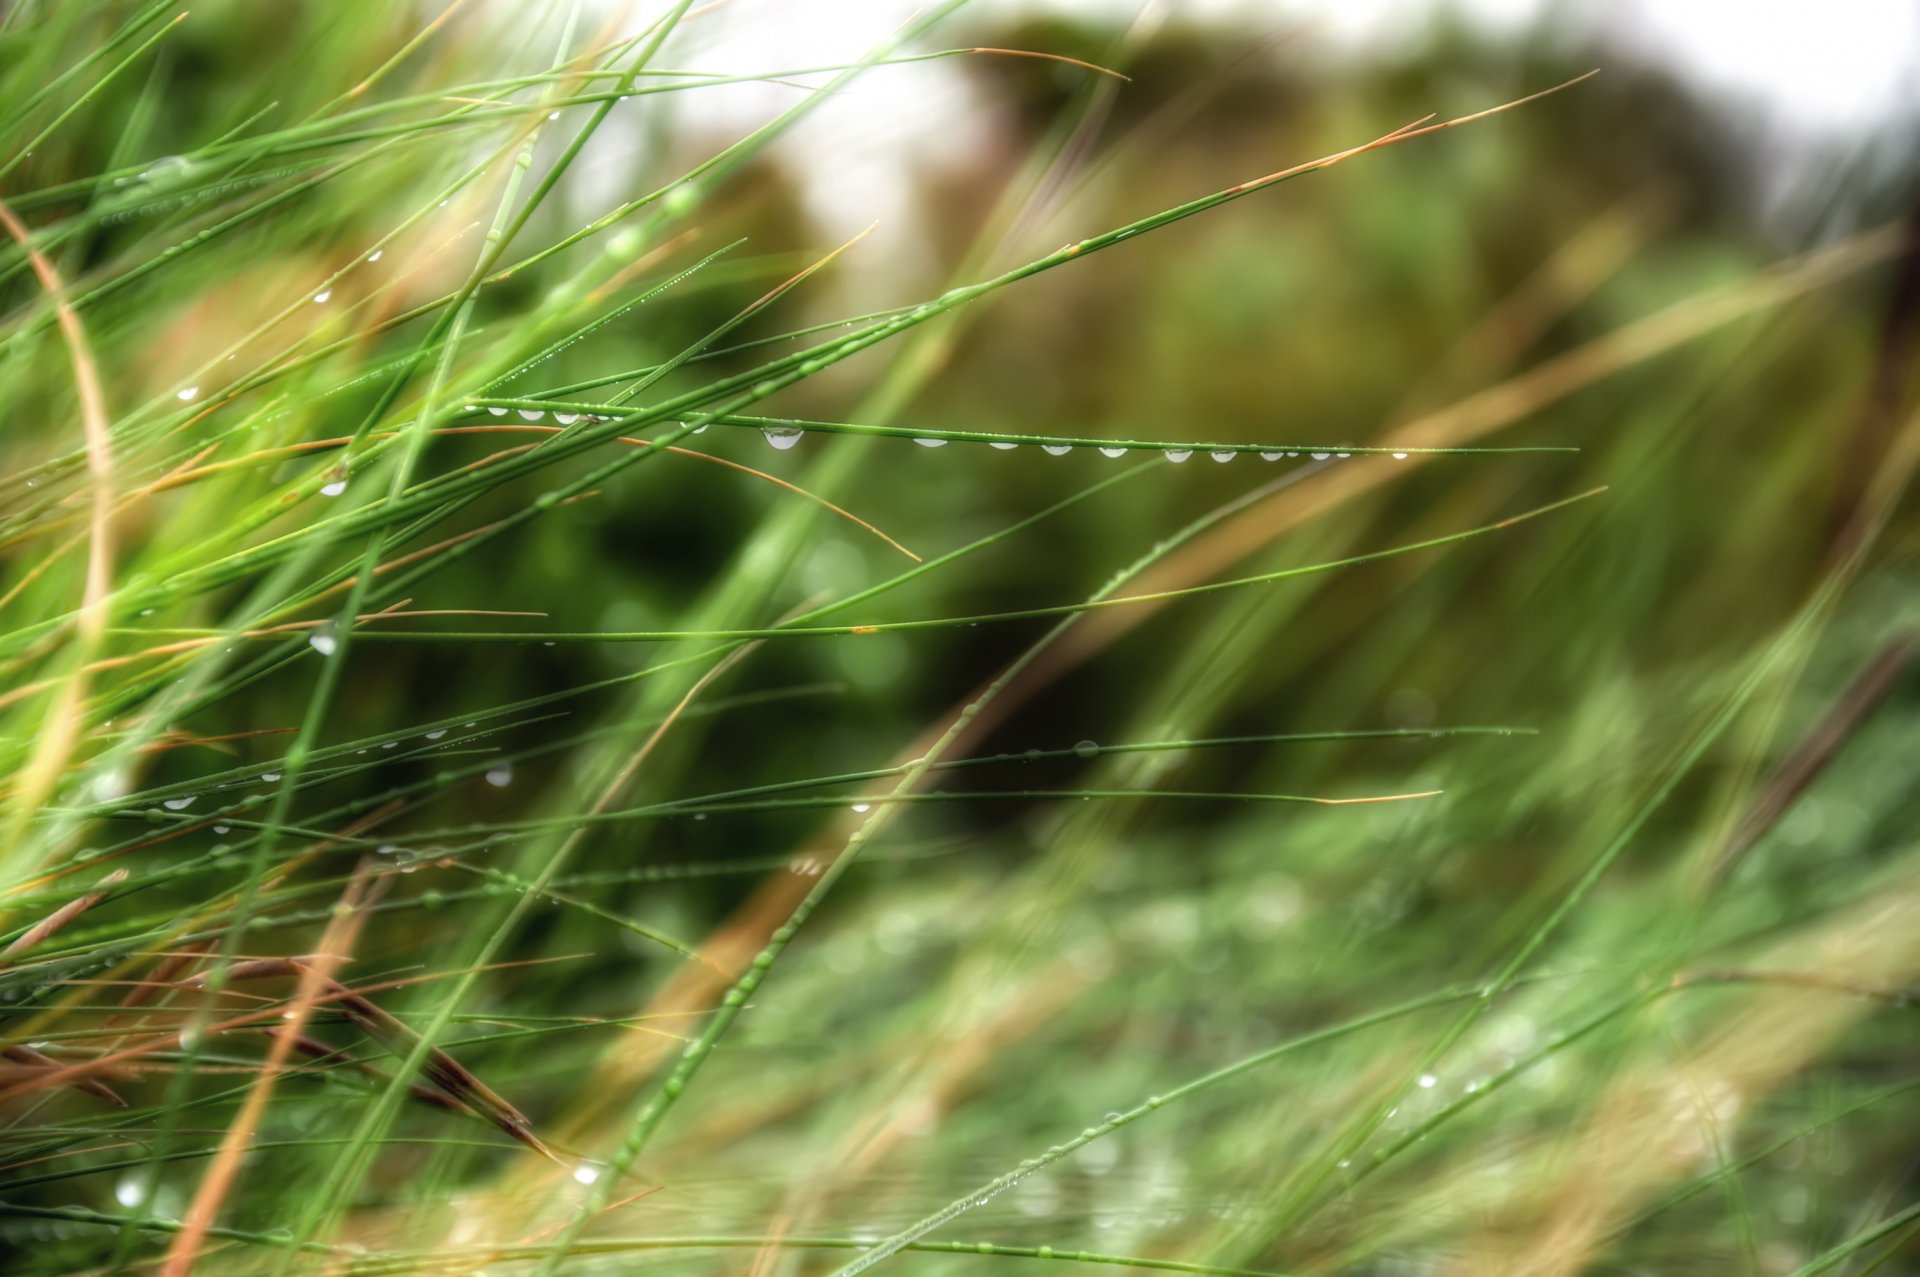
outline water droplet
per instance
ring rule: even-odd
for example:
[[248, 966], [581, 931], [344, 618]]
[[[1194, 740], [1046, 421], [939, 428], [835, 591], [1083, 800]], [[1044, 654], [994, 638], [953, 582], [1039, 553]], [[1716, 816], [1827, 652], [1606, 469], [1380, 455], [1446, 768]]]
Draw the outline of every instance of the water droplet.
[[871, 804], [866, 802], [858, 802], [851, 805], [851, 810], [856, 813], [865, 813], [871, 810]]
[[190, 806], [197, 799], [195, 795], [163, 800], [162, 806], [171, 811], [181, 811]]
[[1163, 454], [1168, 462], [1183, 463], [1192, 455], [1192, 451], [1187, 449], [1168, 450]]
[[498, 416], [504, 416], [508, 413], [508, 408], [497, 406], [490, 406], [486, 409], [491, 415]]
[[536, 421], [541, 419], [544, 415], [543, 411], [522, 409], [518, 411], [518, 415], [524, 419], [530, 421]]
[[1224, 464], [1233, 460], [1236, 454], [1233, 450], [1213, 450], [1208, 454], [1213, 461]]
[[314, 295], [313, 300], [315, 304], [323, 304], [330, 300], [332, 294], [330, 288], [319, 292]]
[[1269, 462], [1275, 461], [1282, 458], [1285, 454], [1279, 451], [1262, 451], [1258, 454], [1261, 460]]
[[589, 1185], [597, 1181], [601, 1174], [601, 1169], [590, 1163], [583, 1162], [572, 1171], [572, 1178], [580, 1184]]
[[1117, 447], [1101, 447], [1099, 450], [1102, 455], [1111, 458], [1118, 458], [1124, 456], [1128, 449]]
[[795, 430], [789, 431], [777, 431], [763, 428], [762, 433], [769, 445], [778, 450], [788, 450], [795, 446], [800, 439], [803, 432]]
[[1418, 1080], [1418, 1085], [1424, 1089], [1430, 1089], [1436, 1085], [1437, 1081], [1437, 1077], [1432, 1074], [1422, 1074]]
[[367, 262], [371, 263], [379, 261], [383, 255], [384, 250], [376, 250], [367, 257]]
[[1335, 454], [1335, 459], [1345, 459], [1350, 458], [1351, 454], [1350, 452], [1339, 452]]
[[229, 831], [229, 826], [221, 824], [217, 824], [212, 827], [212, 832], [217, 836], [226, 835]]
[[915, 437], [914, 442], [924, 447], [931, 448], [945, 447], [949, 440], [935, 438], [921, 437]]
[[989, 441], [989, 446], [999, 450], [1012, 450], [1018, 447], [1018, 443], [1001, 441]]
[[560, 119], [560, 111], [556, 110], [549, 114], [548, 119], [550, 121], [554, 121]]
[[145, 1200], [145, 1188], [138, 1175], [129, 1175], [118, 1182], [114, 1190], [115, 1198], [122, 1206], [130, 1208], [139, 1206]]
[[485, 779], [488, 784], [497, 788], [504, 788], [511, 784], [513, 777], [513, 768], [511, 763], [503, 763], [486, 770]]
[[186, 178], [192, 171], [194, 166], [192, 161], [182, 156], [170, 155], [159, 159], [139, 174], [141, 180], [160, 184], [173, 185]]
[[1330, 454], [1326, 452], [1314, 452], [1310, 454], [1312, 459], [1316, 461], [1323, 461], [1327, 459]]
[[1042, 445], [1042, 450], [1050, 455], [1059, 456], [1065, 455], [1069, 452], [1073, 450], [1071, 445]]
[[344, 478], [327, 483], [319, 489], [322, 496], [333, 497], [343, 494], [347, 487], [347, 482]]
[[1073, 753], [1082, 758], [1094, 758], [1100, 753], [1100, 746], [1093, 740], [1083, 740], [1073, 745]]
[[176, 396], [178, 400], [185, 402], [189, 402], [195, 399], [199, 393], [199, 388], [196, 386], [190, 386], [178, 391]]
[[278, 772], [263, 772], [261, 775], [261, 780], [266, 783], [273, 783], [280, 780], [282, 773]]
[[444, 728], [431, 731], [424, 734], [424, 739], [431, 740], [437, 740], [443, 737], [447, 734], [447, 729]]
[[1394, 460], [1404, 460], [1408, 458], [1408, 453], [1401, 451], [1397, 451], [1392, 454]]
[[331, 656], [337, 650], [338, 642], [337, 636], [328, 629], [318, 629], [310, 633], [308, 640], [309, 645], [323, 656]]
[[563, 425], [569, 425], [577, 422], [580, 418], [580, 414], [572, 413], [560, 413], [556, 412], [553, 416], [554, 421]]

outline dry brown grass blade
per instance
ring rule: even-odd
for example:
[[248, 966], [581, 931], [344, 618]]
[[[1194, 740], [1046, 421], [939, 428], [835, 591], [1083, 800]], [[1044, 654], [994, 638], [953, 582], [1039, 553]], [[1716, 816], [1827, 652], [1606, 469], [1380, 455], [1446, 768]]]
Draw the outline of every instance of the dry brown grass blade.
[[[431, 1047], [422, 1065], [422, 1076], [432, 1086], [463, 1107], [480, 1115], [511, 1137], [555, 1163], [560, 1161], [534, 1133], [528, 1118], [443, 1049]], [[412, 1029], [363, 996], [335, 984], [333, 989], [335, 1005], [366, 1033], [396, 1055], [406, 1057], [419, 1045], [420, 1037]]]
[[369, 881], [364, 865], [348, 883], [321, 939], [319, 953], [295, 965], [300, 974], [300, 983], [290, 1006], [283, 1013], [285, 1034], [274, 1038], [257, 1079], [228, 1128], [215, 1155], [205, 1171], [161, 1266], [161, 1277], [184, 1277], [191, 1269], [227, 1195], [259, 1125], [277, 1081], [286, 1068], [287, 1059], [322, 993], [333, 985], [332, 974], [350, 956], [366, 916], [363, 910]]
[[[182, 1043], [182, 1029], [172, 1027], [151, 1037], [84, 1060], [62, 1065], [55, 1074], [0, 1086], [0, 1104], [35, 1091], [71, 1084], [76, 1079], [137, 1068], [154, 1053], [173, 1049]], [[208, 1038], [282, 1021], [284, 1004], [276, 999], [261, 999], [266, 1005], [205, 1025], [205, 1033]], [[298, 978], [303, 971], [299, 959], [265, 958], [244, 960], [229, 971], [228, 983], [234, 982], [236, 969], [240, 980]], [[448, 978], [460, 973], [437, 972], [364, 985], [351, 991], [362, 996]], [[480, 970], [507, 970], [574, 960], [582, 955], [564, 955], [551, 958], [522, 960], [493, 964]], [[85, 979], [72, 979], [62, 982], [73, 991], [112, 986], [119, 982]], [[205, 987], [205, 977], [194, 977], [169, 986], [176, 989], [198, 990]], [[333, 989], [323, 989], [315, 1004], [322, 1005], [338, 1000]], [[135, 982], [138, 988], [145, 988], [151, 980]]]
[[[29, 1070], [23, 1077], [50, 1070], [58, 1070], [62, 1067], [59, 1061], [29, 1046], [18, 1044], [0, 1048], [0, 1057], [24, 1066]], [[72, 1088], [121, 1108], [127, 1107], [127, 1101], [105, 1083], [94, 1077], [80, 1077], [69, 1082]]]
[[[21, 247], [40, 284], [54, 306], [58, 327], [69, 352], [80, 403], [85, 448], [92, 489], [89, 551], [82, 606], [75, 621], [78, 643], [75, 664], [83, 667], [104, 636], [111, 585], [112, 557], [113, 465], [105, 398], [85, 332], [52, 262], [33, 244], [31, 232], [4, 202], [0, 200], [0, 222]], [[76, 673], [65, 680], [47, 719], [48, 725], [21, 774], [7, 828], [5, 847], [12, 848], [23, 834], [28, 821], [55, 786], [79, 737], [80, 709], [85, 699], [84, 676]]]
[[[306, 1035], [293, 1035], [292, 1048], [317, 1064], [328, 1064], [351, 1069], [381, 1084], [392, 1080], [389, 1075], [365, 1061], [350, 1058], [346, 1049]], [[412, 1098], [437, 1108], [471, 1115], [473, 1111], [443, 1092], [418, 1083], [412, 1083], [407, 1087]], [[269, 1025], [262, 1030], [270, 1037], [288, 1033], [282, 1027]]]
[[[521, 1112], [441, 1048], [431, 1048], [423, 1068], [423, 1077], [454, 1106], [476, 1113], [515, 1139], [550, 1159], [559, 1161], [533, 1133], [530, 1122]], [[335, 1006], [354, 1024], [389, 1051], [404, 1058], [420, 1042], [417, 1033], [361, 993], [342, 984], [328, 974], [318, 983], [319, 992], [309, 1000]], [[299, 957], [258, 959], [232, 964], [224, 977], [229, 984], [288, 977], [301, 979], [303, 990], [322, 958], [319, 954]], [[275, 1027], [279, 1035], [290, 1035], [290, 1050], [313, 1040], [303, 1038], [296, 1025]], [[212, 973], [208, 971], [181, 982], [183, 987], [204, 988]], [[317, 1043], [328, 1054], [334, 1049]]]
[[1915, 635], [1903, 635], [1890, 642], [1861, 670], [1814, 727], [1779, 766], [1713, 859], [1710, 875], [1713, 881], [1723, 881], [1744, 857], [1814, 783], [1852, 737], [1890, 695], [1915, 657]]
[[65, 904], [11, 942], [0, 954], [0, 958], [10, 959], [30, 950], [107, 897], [112, 887], [128, 878], [128, 870], [116, 869], [101, 879], [93, 890]]

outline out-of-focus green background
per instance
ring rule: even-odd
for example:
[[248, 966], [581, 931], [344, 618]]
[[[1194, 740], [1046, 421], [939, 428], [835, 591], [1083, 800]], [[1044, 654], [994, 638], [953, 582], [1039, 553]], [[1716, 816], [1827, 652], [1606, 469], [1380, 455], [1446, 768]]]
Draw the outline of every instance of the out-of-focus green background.
[[[988, 1200], [932, 1236], [1289, 1272], [1791, 1272], [1914, 1203], [1912, 985], [1920, 968], [1914, 523], [1915, 170], [1910, 118], [1781, 144], [1659, 57], [1572, 28], [1489, 30], [1413, 7], [1391, 38], [1334, 39], [1308, 13], [1158, 20], [962, 11], [926, 45], [1043, 51], [1122, 72], [995, 54], [873, 70], [895, 89], [849, 100], [715, 184], [656, 234], [665, 270], [744, 237], [728, 259], [516, 378], [516, 396], [666, 359], [859, 229], [862, 191], [876, 203], [874, 235], [728, 337], [749, 340], [923, 299], [1184, 200], [1373, 139], [1419, 118], [1463, 116], [1601, 68], [1597, 77], [1499, 116], [1349, 160], [1017, 285], [759, 404], [779, 416], [1027, 434], [1291, 445], [1565, 447], [1560, 453], [1159, 464], [847, 619], [959, 616], [1075, 602], [1206, 513], [1245, 497], [1126, 590], [1176, 588], [1352, 556], [1482, 525], [1605, 485], [1568, 509], [1452, 546], [1267, 585], [1090, 614], [999, 693], [957, 753], [1088, 750], [940, 775], [887, 829], [801, 931], [641, 1158], [594, 1235], [880, 1238], [1152, 1095], [1300, 1035], [1518, 967], [1522, 980], [1466, 1027], [1451, 1003], [1297, 1051], [1126, 1125]], [[608, 827], [573, 854], [581, 881], [519, 922], [496, 961], [548, 961], [482, 976], [448, 1045], [566, 1155], [597, 1167], [725, 985], [620, 924], [661, 929], [736, 972], [855, 827], [842, 807], [713, 812]], [[725, 588], [746, 591], [758, 626], [909, 567], [885, 542], [738, 472], [662, 457], [428, 577], [411, 606], [529, 610], [552, 632], [697, 629]], [[629, 799], [658, 802], [901, 763], [1050, 624], [1022, 621], [765, 643], [650, 752]], [[331, 105], [424, 26], [409, 6], [210, 4], [7, 179], [6, 197], [201, 146], [271, 104], [277, 128]], [[407, 150], [143, 287], [92, 329], [115, 400], [159, 396], [269, 307], [393, 227], [466, 157], [459, 140]], [[682, 442], [821, 491], [925, 559], [1027, 518], [1134, 461], [818, 434], [776, 451], [751, 430], [717, 428]], [[537, 1243], [576, 1188], [517, 1147], [408, 1146], [401, 1138], [489, 1131], [420, 1105], [406, 1110], [327, 1239], [376, 1252]], [[678, 647], [576, 642], [355, 644], [322, 739], [347, 742], [636, 671]], [[403, 813], [400, 832], [585, 810], [612, 763], [583, 732], [632, 742], [689, 684], [665, 678], [518, 717], [479, 743], [518, 756], [507, 783], [464, 780]], [[525, 234], [545, 244], [719, 152], [773, 96], [626, 102]], [[512, 841], [408, 866], [354, 950], [357, 974], [402, 977], [467, 961], [479, 871], [534, 873]], [[544, 66], [563, 14], [476, 2], [396, 74], [408, 93]], [[397, 340], [372, 333], [290, 382], [256, 444], [351, 434], [370, 399], [349, 385]], [[122, 525], [129, 562], [193, 549], [215, 503], [325, 464], [303, 456], [146, 500]], [[4, 464], [22, 472], [75, 446], [25, 395], [65, 408], [57, 346], [14, 337]], [[381, 314], [453, 287], [488, 207], [457, 206], [410, 235]], [[126, 1203], [114, 1168], [0, 1193], [23, 1204], [180, 1215], [202, 1162], [182, 1157]], [[254, 1154], [221, 1219], [249, 1235], [288, 1226], [328, 1150]], [[313, 662], [293, 662], [179, 724], [205, 737], [297, 724], [313, 687]], [[364, 1078], [283, 1083], [267, 1121], [288, 1142], [342, 1133], [371, 1100]], [[568, 1258], [567, 1265], [813, 1273], [848, 1255], [696, 1248]], [[596, 240], [479, 293], [475, 329], [511, 342]], [[26, 1273], [101, 1265], [97, 1224], [0, 1217]], [[1514, 731], [1103, 754], [1128, 742], [1466, 726]], [[314, 810], [432, 778], [439, 760], [363, 761], [300, 799]], [[153, 756], [136, 783], [169, 786], [282, 748], [272, 737]], [[704, 38], [696, 15], [663, 65], [783, 72], [776, 48]], [[196, 905], [197, 877], [103, 905], [89, 926]], [[142, 250], [138, 218], [67, 250], [76, 276]], [[547, 474], [489, 491], [457, 527], [506, 516], [553, 485]], [[1849, 1271], [1913, 1271], [1912, 1229], [1878, 1235]], [[755, 366], [759, 347], [681, 368], [662, 393]], [[913, 1272], [1046, 1262], [920, 1252], [889, 1261]], [[1221, 794], [1349, 796], [1438, 794], [1368, 806], [1238, 802]], [[239, 585], [180, 602], [170, 624], [218, 624]], [[434, 443], [435, 474], [498, 451], [484, 435]], [[239, 1239], [205, 1262], [265, 1271], [273, 1248]], [[312, 926], [290, 915], [255, 948], [302, 953]], [[434, 982], [388, 995], [397, 1015], [427, 1018]], [[0, 550], [12, 588], [45, 548]], [[26, 75], [34, 28], [15, 23], [7, 56]], [[1020, 797], [1027, 790], [1142, 791], [1134, 797]], [[124, 1088], [158, 1104], [164, 1072]], [[775, 66], [715, 66], [741, 47]]]

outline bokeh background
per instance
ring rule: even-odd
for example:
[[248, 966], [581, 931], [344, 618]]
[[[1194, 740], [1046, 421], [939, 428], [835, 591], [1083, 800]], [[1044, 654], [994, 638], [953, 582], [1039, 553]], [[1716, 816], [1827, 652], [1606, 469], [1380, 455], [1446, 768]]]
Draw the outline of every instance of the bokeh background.
[[[1287, 1054], [1088, 1143], [932, 1236], [1293, 1273], [1794, 1272], [1894, 1217], [1838, 1271], [1915, 1271], [1915, 1029], [1904, 995], [1920, 967], [1916, 512], [1903, 487], [1914, 453], [1920, 31], [1907, 5], [1081, 4], [966, 6], [921, 45], [1041, 52], [1113, 70], [996, 52], [880, 68], [651, 229], [673, 269], [739, 238], [732, 256], [516, 379], [519, 396], [661, 361], [869, 225], [833, 265], [729, 336], [747, 342], [922, 300], [1185, 200], [1383, 135], [1601, 74], [1506, 114], [1346, 161], [1004, 290], [767, 400], [778, 416], [1073, 437], [1569, 451], [1155, 466], [861, 610], [861, 621], [958, 616], [1075, 602], [1197, 520], [1217, 515], [1127, 588], [1172, 589], [1361, 554], [1483, 525], [1604, 485], [1604, 494], [1493, 535], [1296, 580], [1092, 614], [1021, 670], [954, 751], [1009, 759], [935, 780], [888, 827], [796, 938], [587, 1236], [879, 1239], [1150, 1096], [1289, 1040], [1524, 965], [1471, 1025], [1451, 1002]], [[480, 978], [446, 1042], [574, 1165], [600, 1168], [684, 1039], [860, 824], [873, 781], [830, 809], [723, 810], [610, 826], [576, 852], [567, 886], [514, 927], [497, 972]], [[671, 459], [633, 469], [423, 580], [412, 606], [540, 611], [524, 628], [575, 634], [696, 628], [731, 605], [760, 625], [910, 567], [886, 541], [738, 472]], [[302, 794], [303, 811], [429, 785], [388, 827], [396, 838], [577, 812], [704, 666], [497, 718], [498, 707], [642, 670], [683, 645], [580, 641], [355, 644], [324, 739], [349, 742], [485, 710], [488, 774], [437, 787], [434, 754], [356, 763]], [[650, 752], [631, 799], [660, 802], [899, 764], [1036, 641], [1044, 620], [766, 643]], [[204, 145], [264, 109], [305, 119], [414, 37], [441, 6], [211, 3], [9, 180], [17, 194]], [[690, 17], [663, 64], [776, 78], [623, 103], [526, 231], [546, 244], [720, 153], [910, 17], [908, 5], [739, 0]], [[266, 310], [392, 227], [470, 155], [456, 135], [206, 255], [94, 331], [116, 392], [163, 397]], [[826, 494], [924, 559], [1021, 522], [1133, 461], [814, 434], [776, 451], [751, 430], [716, 428], [686, 443]], [[537, 1242], [582, 1186], [471, 1120], [412, 1106], [323, 1240], [415, 1259]], [[455, 966], [536, 864], [528, 840], [482, 832], [457, 854], [400, 863], [353, 964], [367, 979]], [[263, 1272], [337, 1135], [374, 1101], [366, 1077], [318, 1069], [277, 1091], [268, 1122], [287, 1149], [252, 1157], [211, 1266]], [[66, 1152], [62, 1179], [28, 1172], [20, 1136], [0, 1196], [40, 1207], [178, 1219], [202, 1163]], [[478, 2], [459, 10], [396, 78], [411, 92], [543, 66], [567, 7]], [[274, 441], [350, 434], [367, 404], [352, 388], [396, 338], [373, 333], [270, 391]], [[214, 507], [325, 464], [305, 456], [150, 499], [127, 518], [129, 556], [191, 550]], [[474, 208], [457, 202], [410, 234], [371, 304], [386, 314], [457, 285]], [[204, 737], [298, 723], [315, 680], [310, 661], [285, 664], [193, 715]], [[570, 1257], [569, 1268], [825, 1272], [845, 1254], [694, 1246]], [[0, 1211], [23, 1272], [95, 1268], [114, 1230]], [[20, 396], [60, 379], [22, 340], [1, 456], [22, 474], [73, 447]], [[479, 293], [475, 327], [509, 345], [592, 242]], [[152, 756], [134, 782], [153, 790], [277, 756], [272, 737]], [[204, 887], [189, 877], [102, 906], [89, 926], [187, 909]], [[919, 1252], [890, 1260], [903, 1271], [989, 1271], [1061, 1260]], [[262, 951], [304, 952], [322, 895], [277, 910]], [[1124, 743], [1416, 730], [1418, 734], [1106, 753]], [[551, 475], [490, 490], [461, 527], [530, 506]], [[208, 626], [241, 600], [238, 585], [180, 601], [161, 621]], [[1232, 800], [1232, 793], [1348, 797], [1431, 792], [1424, 800], [1338, 807]], [[69, 265], [104, 268], [150, 229], [107, 226]], [[662, 392], [756, 366], [759, 346], [680, 369]], [[435, 443], [436, 473], [499, 450], [483, 436]], [[589, 5], [584, 27], [637, 31], [654, 12]], [[386, 995], [410, 1023], [438, 1006], [432, 983]], [[148, 853], [150, 867], [204, 852], [202, 832]], [[687, 963], [634, 929], [681, 936], [704, 956]], [[2, 552], [9, 587], [37, 562], [33, 545]], [[157, 1105], [165, 1070], [130, 1087]]]

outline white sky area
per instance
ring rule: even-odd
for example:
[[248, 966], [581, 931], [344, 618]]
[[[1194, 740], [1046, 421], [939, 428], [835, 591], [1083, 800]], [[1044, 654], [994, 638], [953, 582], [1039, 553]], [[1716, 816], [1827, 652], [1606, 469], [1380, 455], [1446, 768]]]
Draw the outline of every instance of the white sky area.
[[[1453, 14], [1494, 33], [1523, 30], [1545, 20], [1672, 67], [1706, 96], [1739, 113], [1748, 132], [1771, 150], [1782, 176], [1769, 201], [1793, 185], [1797, 161], [1818, 145], [1867, 139], [1920, 121], [1920, 0], [1477, 0], [974, 0], [950, 25], [955, 43], [984, 19], [1050, 14], [1138, 21], [1218, 19], [1242, 30], [1304, 33], [1352, 55], [1418, 41], [1436, 19]], [[842, 237], [878, 221], [875, 248], [901, 248], [914, 227], [914, 178], [948, 165], [963, 168], [983, 137], [980, 104], [956, 62], [936, 62], [869, 72], [840, 100], [815, 113], [781, 148], [823, 233]], [[859, 58], [932, 0], [732, 0], [690, 21], [676, 37], [668, 63], [731, 72], [844, 63]], [[686, 98], [687, 119], [729, 133], [743, 133], [795, 102], [794, 88], [755, 84], [702, 90]], [[1300, 57], [1298, 41], [1288, 41], [1283, 56]], [[651, 21], [660, 5], [647, 5], [641, 19]]]

